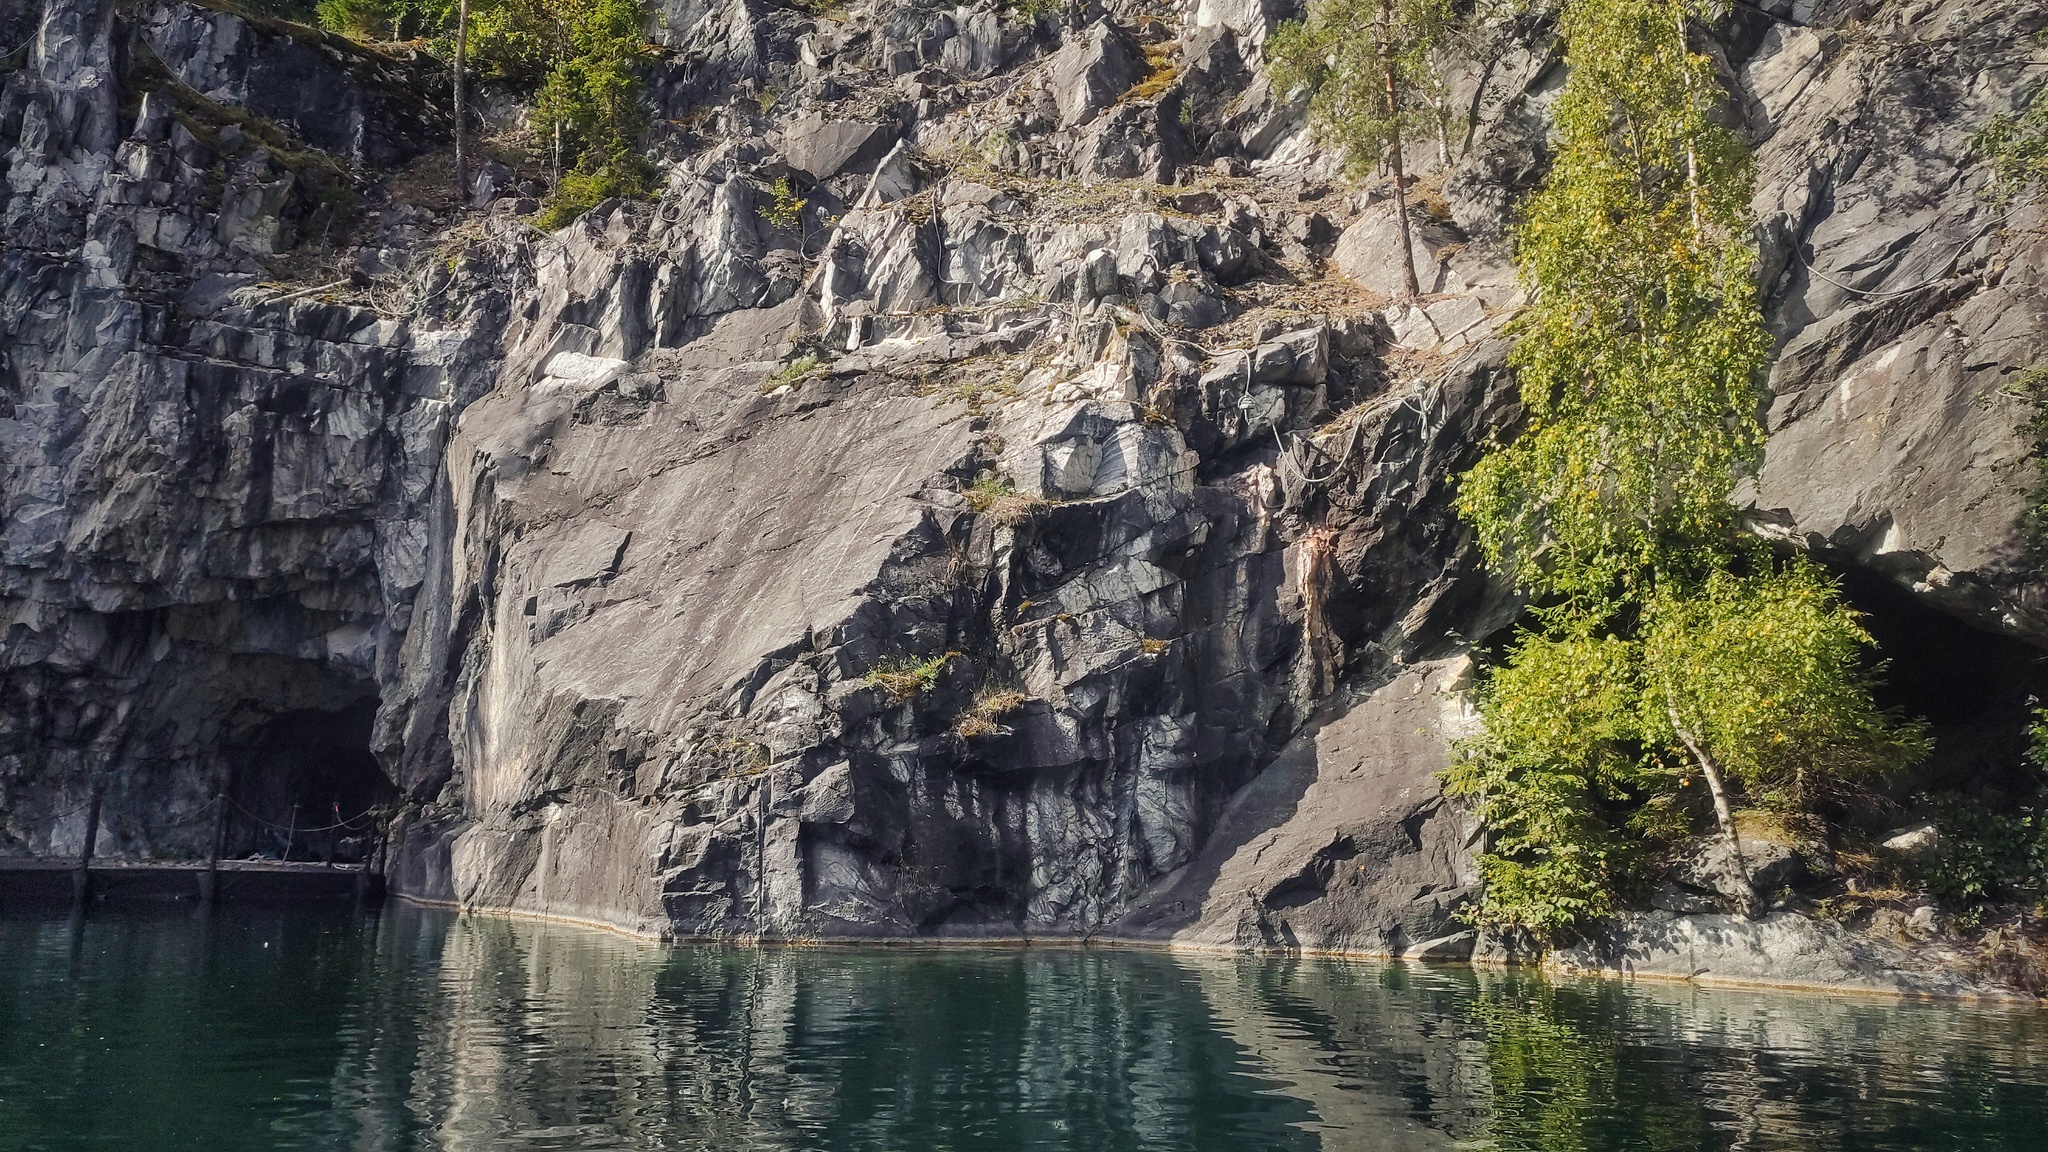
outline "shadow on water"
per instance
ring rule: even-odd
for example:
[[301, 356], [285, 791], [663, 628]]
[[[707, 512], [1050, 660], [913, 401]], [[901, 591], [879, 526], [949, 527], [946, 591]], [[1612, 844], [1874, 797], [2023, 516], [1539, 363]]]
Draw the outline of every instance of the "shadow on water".
[[1309, 960], [1245, 960], [1103, 950], [670, 949], [566, 927], [393, 907], [378, 915], [251, 911], [0, 920], [0, 1149], [601, 1149], [1333, 1149], [1647, 1149], [2040, 1149], [2048, 1136], [2048, 1016], [2038, 1012], [1604, 983], [1552, 983], [1516, 975]]

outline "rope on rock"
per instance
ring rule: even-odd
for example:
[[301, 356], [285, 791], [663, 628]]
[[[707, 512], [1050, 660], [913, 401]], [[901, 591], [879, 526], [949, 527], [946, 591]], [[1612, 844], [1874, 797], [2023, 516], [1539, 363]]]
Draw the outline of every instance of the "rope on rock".
[[[1400, 394], [1383, 396], [1355, 410], [1346, 419], [1346, 426], [1339, 432], [1341, 447], [1333, 456], [1317, 445], [1313, 436], [1298, 437], [1291, 447], [1281, 437], [1277, 426], [1274, 433], [1279, 452], [1275, 471], [1281, 483], [1283, 508], [1299, 508], [1314, 491], [1336, 480], [1346, 472], [1364, 445], [1366, 426], [1394, 408], [1415, 405], [1418, 417], [1428, 424], [1423, 392], [1409, 391]], [[1312, 475], [1309, 457], [1312, 452], [1331, 462], [1323, 475]]]
[[256, 823], [270, 829], [294, 834], [321, 832], [352, 828], [361, 825], [366, 827], [373, 823], [377, 813], [376, 809], [367, 810], [353, 818], [324, 826], [302, 826], [277, 824], [244, 807], [237, 802], [230, 800], [231, 806]]
[[89, 798], [86, 802], [70, 810], [41, 818], [45, 820], [56, 821], [67, 819], [72, 816], [84, 812], [92, 806]]
[[1948, 278], [1948, 273], [1966, 252], [1982, 237], [2013, 214], [2014, 208], [1994, 217], [1969, 236], [1940, 267], [1940, 271], [1931, 278], [1911, 287], [1879, 291], [1860, 289], [1836, 279], [1816, 267], [1804, 253], [1805, 243], [1792, 244], [1792, 253], [1803, 268], [1819, 279], [1835, 287], [1867, 299], [1879, 299], [1911, 294], [1939, 284]]
[[[181, 826], [209, 813], [222, 798], [216, 795], [185, 815], [165, 822], [159, 827], [170, 828]], [[90, 810], [93, 801], [89, 800], [69, 810], [35, 818], [44, 821], [60, 821]]]

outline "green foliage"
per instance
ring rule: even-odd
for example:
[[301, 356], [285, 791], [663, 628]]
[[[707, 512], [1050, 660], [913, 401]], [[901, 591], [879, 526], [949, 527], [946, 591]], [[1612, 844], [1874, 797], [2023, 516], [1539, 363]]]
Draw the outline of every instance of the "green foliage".
[[434, 0], [318, 0], [315, 11], [318, 22], [324, 29], [361, 40], [408, 40], [431, 34], [449, 19], [445, 6]]
[[1722, 97], [1711, 62], [1686, 46], [1687, 9], [1664, 0], [1572, 0], [1559, 19], [1569, 73], [1556, 107], [1560, 144], [1550, 176], [1518, 225], [1518, 258], [1532, 299], [1512, 328], [1527, 424], [1516, 441], [1491, 451], [1463, 479], [1458, 502], [1488, 561], [1538, 600], [1537, 622], [1481, 693], [1482, 734], [1460, 746], [1446, 789], [1475, 799], [1494, 839], [1480, 862], [1488, 888], [1472, 917], [1553, 939], [1610, 914], [1659, 848], [1689, 833], [1702, 777], [1754, 803], [1792, 809], [1831, 789], [1883, 775], [1924, 755], [1926, 732], [1875, 707], [1868, 635], [1818, 568], [1742, 544], [1728, 496], [1761, 445], [1759, 381], [1770, 349], [1752, 280], [1757, 256], [1747, 241], [1751, 162], [1711, 113]]
[[1993, 117], [1970, 138], [1970, 151], [1992, 164], [1993, 178], [1986, 190], [1993, 200], [2003, 205], [2048, 184], [2048, 100], [2043, 100], [2038, 91], [2026, 110], [2018, 117], [2002, 114]]
[[763, 393], [771, 392], [785, 386], [799, 382], [824, 365], [825, 361], [813, 354], [806, 353], [771, 373], [764, 379], [760, 387]]
[[1488, 456], [1465, 480], [1459, 502], [1488, 557], [1524, 586], [1542, 595], [1606, 598], [1673, 562], [1710, 563], [1727, 538], [1734, 471], [1750, 462], [1760, 444], [1758, 381], [1770, 349], [1752, 281], [1756, 256], [1746, 237], [1751, 165], [1731, 134], [1709, 117], [1721, 94], [1709, 59], [1686, 50], [1666, 0], [1576, 0], [1559, 19], [1571, 72], [1555, 108], [1561, 143], [1550, 179], [1532, 200], [1516, 236], [1518, 259], [1533, 299], [1516, 322], [1514, 358], [1529, 424], [1515, 443]]
[[1923, 866], [1921, 878], [1930, 893], [1956, 912], [1956, 922], [1969, 929], [1980, 925], [1993, 905], [2022, 898], [2038, 902], [2048, 888], [2048, 812], [2043, 809], [2043, 797], [2037, 794], [2031, 803], [2004, 812], [1972, 798], [1946, 797], [1931, 801], [1929, 806], [1941, 834], [1941, 844]]
[[637, 157], [627, 156], [618, 163], [602, 163], [593, 171], [568, 171], [550, 192], [534, 222], [541, 230], [552, 230], [567, 224], [608, 199], [645, 198], [655, 191], [650, 167]]
[[968, 709], [954, 722], [953, 732], [964, 739], [993, 734], [1001, 727], [1001, 717], [1026, 703], [1031, 697], [1014, 687], [1001, 685], [984, 685], [975, 695]]
[[1614, 912], [1614, 896], [1639, 884], [1649, 856], [1690, 832], [1683, 796], [1697, 770], [1678, 728], [1711, 748], [1723, 772], [1756, 803], [1791, 810], [1810, 802], [1817, 788], [1881, 777], [1922, 757], [1928, 744], [1923, 725], [1901, 723], [1875, 707], [1863, 656], [1870, 639], [1853, 614], [1838, 605], [1834, 583], [1809, 562], [1794, 561], [1775, 571], [1760, 557], [1758, 575], [1716, 572], [1699, 588], [1677, 593], [1665, 588], [1626, 635], [1581, 621], [1526, 635], [1481, 691], [1483, 731], [1460, 745], [1444, 780], [1448, 793], [1472, 798], [1494, 840], [1480, 863], [1487, 888], [1473, 919], [1488, 926], [1522, 927], [1546, 941]]
[[776, 228], [786, 229], [798, 226], [801, 222], [803, 210], [807, 203], [806, 199], [798, 195], [786, 177], [778, 177], [770, 188], [771, 201], [760, 209], [761, 216]]
[[[1303, 85], [1313, 91], [1308, 112], [1320, 134], [1343, 148], [1353, 172], [1369, 171], [1396, 141], [1418, 129], [1441, 129], [1442, 107], [1427, 97], [1441, 87], [1434, 54], [1452, 23], [1452, 8], [1448, 0], [1318, 0], [1310, 5], [1306, 18], [1281, 25], [1267, 45], [1268, 60], [1273, 61], [1275, 86], [1284, 91]], [[1394, 70], [1393, 89], [1389, 91], [1387, 68]]]
[[2034, 476], [2027, 493], [2027, 509], [2023, 517], [2023, 528], [2028, 546], [2029, 560], [2038, 568], [2048, 568], [2048, 364], [2039, 364], [2024, 370], [2019, 377], [2002, 388], [2004, 393], [2022, 400], [2027, 406], [2027, 414], [2017, 430], [2029, 441], [2029, 456], [2034, 462]]
[[865, 678], [865, 682], [884, 691], [892, 705], [909, 702], [935, 687], [939, 676], [948, 662], [959, 653], [949, 652], [926, 659], [903, 658], [886, 661], [875, 666]]
[[[468, 68], [480, 79], [505, 85], [523, 93], [534, 93], [557, 64], [576, 55], [569, 30], [577, 23], [583, 0], [471, 0], [469, 38], [466, 48]], [[456, 5], [448, 0], [437, 0], [446, 11], [443, 28], [432, 46], [438, 55], [452, 59]]]
[[559, 15], [568, 49], [554, 60], [536, 95], [535, 123], [557, 127], [563, 134], [567, 155], [576, 157], [576, 170], [592, 173], [607, 172], [619, 183], [643, 193], [649, 181], [636, 141], [647, 123], [636, 66], [647, 44], [642, 31], [646, 15], [639, 0], [563, 0]]
[[1493, 671], [1481, 692], [1482, 732], [1461, 744], [1444, 776], [1446, 793], [1471, 798], [1492, 839], [1480, 862], [1485, 888], [1470, 918], [1485, 927], [1521, 927], [1550, 941], [1578, 926], [1613, 914], [1615, 893], [1635, 877], [1643, 861], [1641, 843], [1608, 815], [1644, 790], [1646, 767], [1638, 749], [1639, 677], [1635, 647], [1612, 636], [1525, 634], [1506, 663]]
[[1800, 810], [1818, 799], [1817, 789], [1877, 781], [1923, 758], [1930, 744], [1925, 726], [1884, 713], [1872, 702], [1877, 676], [1864, 657], [1872, 641], [1854, 613], [1839, 605], [1837, 584], [1808, 561], [1794, 560], [1778, 571], [1743, 577], [1717, 570], [1699, 589], [1660, 589], [1641, 631], [1644, 669], [1643, 736], [1647, 745], [1675, 752], [1681, 745], [1677, 725], [1712, 749], [1721, 769], [1756, 803], [1782, 810]]
[[[466, 66], [471, 74], [530, 95], [537, 91], [555, 67], [582, 54], [587, 49], [578, 43], [578, 30], [618, 14], [603, 0], [471, 0]], [[436, 57], [452, 62], [459, 7], [457, 0], [318, 0], [316, 10], [322, 27], [357, 39], [418, 41]], [[645, 15], [635, 11], [632, 20], [636, 31]]]
[[979, 475], [974, 483], [961, 494], [972, 511], [988, 515], [998, 523], [1013, 528], [1019, 527], [1031, 520], [1047, 502], [1042, 499], [1018, 493], [1008, 482], [990, 470]]
[[[558, 135], [564, 172], [537, 221], [544, 229], [558, 227], [606, 199], [646, 197], [657, 191], [656, 173], [638, 149], [638, 138], [647, 125], [638, 66], [647, 46], [644, 35], [646, 13], [641, 0], [471, 0], [465, 67], [474, 75], [533, 96], [534, 120], [552, 151]], [[452, 62], [459, 7], [455, 0], [318, 0], [322, 25], [356, 37], [422, 39], [429, 51]]]
[[1920, 865], [1920, 879], [1932, 893], [1956, 913], [1956, 922], [1967, 928], [1979, 927], [1994, 905], [2017, 900], [2048, 905], [2048, 775], [2048, 710], [2038, 709], [2029, 730], [2030, 744], [2026, 759], [2036, 771], [2031, 794], [2020, 804], [1995, 807], [1980, 799], [1953, 795], [1930, 798], [1926, 803], [1941, 834], [1938, 849]]

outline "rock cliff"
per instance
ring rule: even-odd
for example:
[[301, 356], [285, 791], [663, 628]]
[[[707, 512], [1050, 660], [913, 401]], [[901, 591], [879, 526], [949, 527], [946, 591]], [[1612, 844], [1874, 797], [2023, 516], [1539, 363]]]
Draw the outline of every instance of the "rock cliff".
[[[362, 810], [396, 811], [384, 850], [396, 892], [689, 937], [1116, 937], [1219, 946], [1461, 956], [1477, 829], [1438, 794], [1433, 774], [1464, 725], [1473, 651], [1520, 610], [1481, 570], [1450, 505], [1451, 479], [1519, 418], [1499, 331], [1521, 299], [1504, 244], [1514, 199], [1540, 175], [1558, 69], [1541, 26], [1519, 30], [1456, 81], [1470, 123], [1412, 148], [1423, 299], [1401, 304], [1391, 204], [1348, 180], [1258, 68], [1284, 4], [1079, 3], [1058, 14], [870, 0], [820, 16], [726, 0], [666, 5], [650, 81], [667, 184], [655, 202], [606, 203], [552, 235], [525, 225], [516, 181], [485, 176], [470, 207], [418, 193], [446, 143], [432, 64], [191, 0], [49, 0], [20, 18], [0, 93], [4, 493], [0, 570], [0, 848], [73, 852], [98, 789], [103, 852], [203, 853], [222, 810], [229, 851], [276, 849], [279, 833], [342, 855], [369, 850]], [[2031, 470], [2020, 402], [2000, 391], [2048, 333], [2039, 206], [1992, 207], [1964, 141], [2039, 86], [2038, 8], [1961, 1], [1796, 3], [1737, 10], [1718, 49], [1759, 168], [1757, 206], [1776, 358], [1764, 466], [1739, 494], [1754, 529], [1848, 571], [1898, 663], [2020, 652], [1997, 700], [1941, 703], [1942, 755], [1959, 763], [2016, 731], [2048, 613], [2019, 532]], [[804, 205], [778, 224], [776, 182]]]

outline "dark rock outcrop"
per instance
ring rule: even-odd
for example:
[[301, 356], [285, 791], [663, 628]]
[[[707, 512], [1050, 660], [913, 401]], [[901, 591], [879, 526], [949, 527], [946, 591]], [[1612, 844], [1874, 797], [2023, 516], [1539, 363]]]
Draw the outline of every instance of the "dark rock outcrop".
[[[102, 789], [105, 851], [203, 853], [215, 794], [231, 797], [230, 851], [277, 850], [307, 825], [339, 824], [315, 850], [360, 854], [376, 806], [394, 892], [693, 937], [1107, 936], [1205, 946], [1464, 956], [1475, 831], [1434, 779], [1463, 724], [1470, 645], [1509, 625], [1520, 606], [1481, 572], [1451, 505], [1453, 478], [1520, 419], [1499, 333], [1521, 299], [1504, 246], [1508, 209], [1541, 169], [1556, 68], [1540, 43], [1515, 41], [1453, 93], [1478, 114], [1417, 247], [1426, 296], [1402, 303], [1390, 204], [1339, 192], [1337, 159], [1303, 134], [1301, 103], [1255, 77], [1272, 6], [1198, 4], [1178, 27], [1092, 4], [1060, 18], [872, 2], [825, 20], [742, 4], [667, 4], [651, 74], [668, 182], [655, 204], [606, 203], [550, 236], [516, 221], [520, 181], [493, 170], [491, 211], [454, 219], [392, 197], [380, 171], [434, 143], [417, 70], [322, 36], [169, 0], [131, 15], [108, 0], [44, 0], [37, 38], [0, 88], [4, 494], [0, 579], [0, 850], [63, 853], [82, 841], [85, 798]], [[2035, 645], [2048, 644], [2017, 536], [2026, 448], [1998, 384], [2042, 339], [2036, 208], [1989, 209], [1961, 141], [2032, 93], [2026, 43], [2041, 16], [1943, 3], [1877, 13], [1859, 37], [1743, 16], [1725, 49], [1757, 156], [1770, 320], [1781, 341], [1763, 469], [1742, 495], [1757, 530], [1898, 584], [1937, 609]], [[1665, 915], [1631, 929], [1636, 963], [1769, 933]], [[1409, 156], [1418, 172], [1442, 168], [1433, 140]]]
[[161, 64], [177, 84], [214, 102], [287, 126], [300, 141], [329, 154], [380, 167], [397, 165], [428, 149], [446, 130], [445, 117], [436, 110], [446, 84], [438, 68], [386, 56], [337, 35], [180, 2], [153, 10], [134, 49]]

